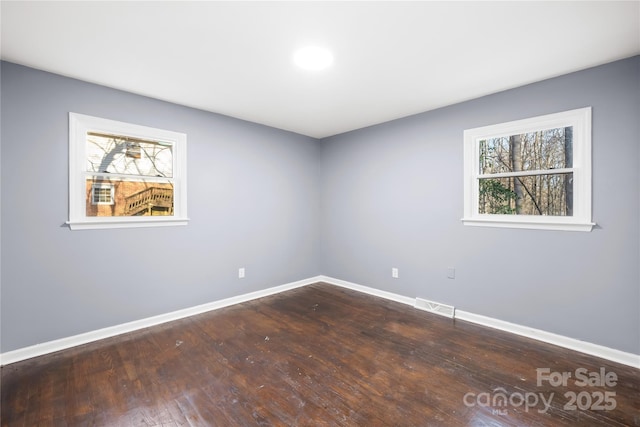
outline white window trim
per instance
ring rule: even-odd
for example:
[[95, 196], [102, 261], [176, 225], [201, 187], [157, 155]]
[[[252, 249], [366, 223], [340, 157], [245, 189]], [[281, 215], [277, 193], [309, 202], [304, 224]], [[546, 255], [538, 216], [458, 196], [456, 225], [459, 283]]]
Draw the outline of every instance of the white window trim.
[[[464, 215], [462, 219], [463, 225], [476, 226], [576, 231], [591, 231], [593, 227], [591, 205], [591, 107], [587, 107], [568, 111], [471, 129], [464, 131]], [[573, 172], [573, 217], [552, 216], [483, 214], [478, 214], [479, 174], [479, 141], [491, 137], [508, 136], [541, 130], [573, 126], [573, 167], [567, 170]], [[566, 170], [554, 170], [555, 174]], [[527, 172], [523, 175], [531, 175], [536, 173]]]
[[[186, 134], [106, 119], [69, 112], [69, 219], [67, 223], [71, 230], [166, 226], [184, 225], [188, 223], [187, 211]], [[86, 184], [85, 180], [86, 148], [86, 138], [89, 131], [124, 135], [142, 139], [170, 141], [174, 144], [173, 161], [174, 205], [174, 216], [123, 217], [87, 217], [86, 212]]]

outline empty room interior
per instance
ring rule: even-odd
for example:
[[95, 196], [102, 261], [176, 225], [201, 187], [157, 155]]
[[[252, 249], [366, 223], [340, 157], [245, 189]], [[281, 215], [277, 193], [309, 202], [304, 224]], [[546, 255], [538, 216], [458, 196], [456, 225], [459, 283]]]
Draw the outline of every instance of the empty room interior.
[[640, 426], [640, 1], [502, 2], [153, 2], [0, 2], [1, 253], [0, 302], [1, 426]]

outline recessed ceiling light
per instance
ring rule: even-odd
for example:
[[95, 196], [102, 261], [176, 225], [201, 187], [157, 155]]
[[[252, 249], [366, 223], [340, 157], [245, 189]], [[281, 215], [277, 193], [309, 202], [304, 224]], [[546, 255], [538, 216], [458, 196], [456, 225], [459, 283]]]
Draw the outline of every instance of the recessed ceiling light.
[[295, 53], [293, 59], [295, 64], [301, 68], [308, 70], [321, 70], [330, 66], [333, 61], [333, 55], [328, 49], [316, 46], [310, 46], [299, 49]]

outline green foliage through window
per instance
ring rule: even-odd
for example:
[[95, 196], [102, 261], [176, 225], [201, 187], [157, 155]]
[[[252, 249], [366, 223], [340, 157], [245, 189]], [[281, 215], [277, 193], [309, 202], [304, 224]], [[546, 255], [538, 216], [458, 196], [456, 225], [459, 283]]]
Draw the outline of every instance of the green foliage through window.
[[479, 181], [480, 213], [485, 214], [515, 214], [515, 207], [512, 207], [512, 203], [515, 199], [516, 195], [513, 191], [502, 184], [499, 180], [491, 179], [484, 179]]

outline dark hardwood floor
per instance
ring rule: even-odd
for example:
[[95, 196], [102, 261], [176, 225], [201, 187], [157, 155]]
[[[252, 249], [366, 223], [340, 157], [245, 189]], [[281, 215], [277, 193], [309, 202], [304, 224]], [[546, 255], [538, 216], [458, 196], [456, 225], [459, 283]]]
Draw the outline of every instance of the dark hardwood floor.
[[[2, 367], [1, 426], [421, 426], [640, 426], [640, 370], [514, 335], [423, 312], [401, 304], [325, 284], [318, 284]], [[564, 385], [560, 384], [564, 371], [571, 374]]]

